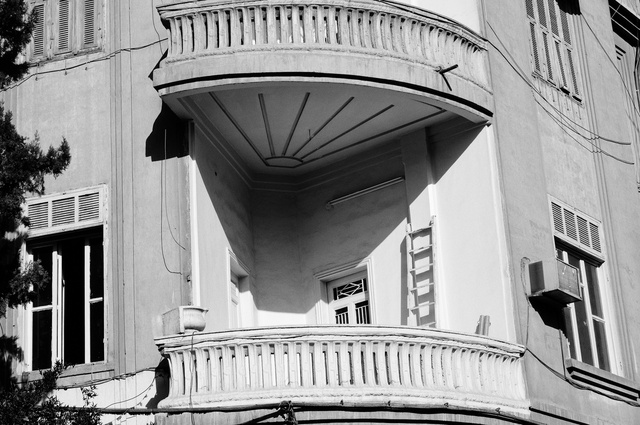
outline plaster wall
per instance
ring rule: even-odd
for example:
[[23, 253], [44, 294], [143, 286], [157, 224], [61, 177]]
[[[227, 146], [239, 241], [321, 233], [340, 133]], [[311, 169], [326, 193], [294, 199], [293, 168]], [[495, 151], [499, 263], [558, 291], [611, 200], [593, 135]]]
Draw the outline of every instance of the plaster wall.
[[624, 114], [623, 90], [617, 73], [610, 59], [615, 51], [607, 2], [580, 2], [580, 14], [575, 16], [576, 30], [575, 42], [581, 59], [580, 65], [585, 94], [579, 117], [567, 109], [553, 112], [552, 105], [534, 92], [524, 79], [516, 74], [514, 67], [523, 69], [526, 77], [531, 75], [529, 52], [529, 38], [524, 2], [485, 1], [488, 37], [505, 55], [493, 51], [490, 58], [494, 86], [497, 144], [511, 264], [512, 282], [519, 321], [518, 340], [538, 357], [525, 356], [528, 389], [536, 419], [546, 423], [565, 423], [560, 417], [583, 423], [637, 423], [637, 414], [632, 407], [593, 392], [576, 390], [549, 370], [564, 372], [565, 345], [558, 310], [548, 309], [529, 303], [527, 280], [521, 273], [529, 262], [555, 258], [548, 196], [552, 195], [602, 222], [605, 239], [605, 263], [602, 269], [602, 285], [607, 288], [612, 340], [615, 345], [618, 373], [631, 378], [638, 362], [625, 353], [624, 340], [638, 352], [637, 338], [629, 336], [639, 320], [638, 313], [637, 262], [630, 259], [640, 248], [637, 230], [638, 198], [632, 166], [595, 152], [592, 143], [599, 144], [609, 154], [628, 160], [632, 157], [630, 147], [579, 137], [557, 124], [557, 117], [561, 113], [589, 128], [596, 133], [615, 140], [625, 140], [627, 128], [620, 119]]
[[[323, 296], [324, 287], [315, 274], [368, 258], [372, 259], [376, 279], [372, 295], [388, 301], [397, 307], [380, 312], [378, 323], [397, 324], [401, 322], [402, 289], [404, 285], [401, 270], [401, 252], [403, 248], [406, 213], [406, 203], [403, 185], [399, 184], [338, 205], [330, 211], [324, 207], [329, 200], [403, 174], [402, 164], [398, 157], [386, 158], [383, 168], [380, 161], [362, 166], [356, 166], [314, 187], [298, 192], [282, 192], [267, 190], [250, 190], [203, 136], [198, 134], [197, 152], [198, 176], [198, 215], [200, 270], [203, 306], [209, 309], [207, 330], [228, 328], [228, 297], [226, 277], [226, 251], [229, 247], [242, 262], [248, 266], [257, 310], [257, 326], [316, 323], [320, 314], [315, 306]], [[385, 266], [375, 269], [376, 259]]]
[[501, 199], [497, 185], [497, 173], [493, 150], [493, 141], [490, 130], [459, 128], [453, 122], [433, 130], [429, 139], [435, 186], [437, 262], [437, 287], [440, 291], [439, 299], [446, 308], [440, 310], [442, 328], [469, 333], [474, 333], [480, 315], [489, 315], [491, 323], [489, 336], [503, 340], [514, 341], [515, 332], [508, 274], [505, 258], [505, 237], [502, 227]]
[[[156, 367], [160, 359], [152, 337], [163, 334], [159, 314], [188, 301], [189, 254], [181, 246], [188, 246], [188, 213], [184, 208], [187, 197], [186, 161], [181, 150], [181, 137], [178, 122], [163, 114], [162, 102], [148, 77], [166, 48], [152, 24], [154, 18], [157, 29], [162, 27], [153, 9], [144, 2], [105, 2], [101, 32], [104, 44], [100, 51], [49, 61], [31, 69], [31, 76], [1, 96], [13, 112], [18, 131], [25, 136], [31, 136], [37, 131], [44, 149], [50, 144], [57, 145], [63, 136], [69, 142], [72, 158], [69, 168], [57, 179], [46, 178], [46, 193], [54, 193], [106, 183], [108, 190], [108, 201], [104, 232], [105, 260], [105, 334], [107, 354], [106, 364], [83, 365], [66, 374], [65, 384], [83, 384], [96, 377], [107, 379], [121, 373], [134, 374], [140, 370]], [[156, 392], [145, 377], [102, 387], [99, 399], [103, 406], [140, 394], [146, 388]], [[20, 332], [20, 321], [16, 319], [16, 333]], [[150, 25], [136, 25], [143, 21]]]
[[227, 273], [227, 249], [231, 250], [237, 258], [249, 267], [249, 273], [254, 271], [254, 255], [250, 189], [205, 135], [197, 129], [194, 155], [196, 161], [191, 165], [197, 167], [196, 195], [198, 223], [197, 228], [193, 228], [192, 232], [198, 232], [200, 269], [192, 271], [199, 274], [202, 306], [209, 309], [207, 316], [207, 330], [220, 330], [229, 328], [229, 288]]

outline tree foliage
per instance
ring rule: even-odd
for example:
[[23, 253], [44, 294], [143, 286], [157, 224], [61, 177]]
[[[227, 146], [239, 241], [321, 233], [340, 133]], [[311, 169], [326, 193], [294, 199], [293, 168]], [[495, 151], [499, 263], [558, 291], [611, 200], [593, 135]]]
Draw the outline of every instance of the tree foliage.
[[82, 388], [82, 393], [84, 404], [81, 409], [70, 409], [62, 405], [56, 397], [51, 397], [50, 393], [56, 389], [58, 379], [64, 368], [61, 363], [57, 363], [53, 369], [42, 372], [42, 379], [28, 383], [20, 387], [15, 387], [10, 391], [0, 391], [0, 425], [21, 423], [28, 424], [67, 425], [100, 425], [100, 416], [92, 400], [96, 396], [95, 387]]
[[30, 40], [31, 35], [35, 22], [35, 16], [27, 14], [27, 4], [22, 0], [0, 0], [0, 88], [22, 77], [28, 70], [28, 63], [25, 61], [20, 62], [18, 59], [24, 48]]
[[[12, 121], [12, 114], [0, 104], [0, 319], [6, 315], [7, 310], [34, 300], [40, 287], [49, 283], [50, 278], [44, 268], [36, 261], [20, 269], [20, 249], [25, 235], [24, 230], [29, 224], [28, 218], [23, 215], [23, 208], [26, 194], [43, 194], [45, 190], [45, 177], [50, 174], [56, 177], [66, 169], [71, 159], [69, 145], [64, 138], [58, 148], [50, 147], [46, 152], [42, 150], [38, 136], [31, 140], [19, 135]], [[12, 374], [12, 364], [23, 359], [23, 354], [16, 337], [5, 335], [5, 330], [1, 328], [0, 345], [0, 424], [49, 424], [70, 425], [74, 424], [95, 425], [100, 423], [99, 413], [92, 401], [95, 396], [95, 387], [82, 388], [84, 406], [80, 408], [70, 408], [63, 405], [52, 393], [64, 368], [59, 362], [51, 370], [43, 371], [41, 379], [20, 384]], [[0, 89], [24, 76], [28, 71], [29, 64], [19, 59], [30, 39], [35, 21], [34, 15], [29, 15], [26, 3], [22, 0], [0, 0]]]
[[25, 193], [43, 194], [45, 189], [44, 182], [45, 176], [50, 174], [57, 176], [68, 166], [71, 157], [68, 143], [64, 139], [58, 148], [49, 147], [46, 153], [42, 151], [38, 138], [30, 141], [18, 134], [12, 122], [12, 115], [0, 105], [0, 264], [0, 317], [4, 316], [6, 310], [34, 300], [37, 290], [49, 278], [38, 263], [33, 263], [20, 272], [19, 267], [19, 250], [21, 243], [20, 225], [29, 225], [29, 219], [23, 215], [22, 205], [25, 201]]

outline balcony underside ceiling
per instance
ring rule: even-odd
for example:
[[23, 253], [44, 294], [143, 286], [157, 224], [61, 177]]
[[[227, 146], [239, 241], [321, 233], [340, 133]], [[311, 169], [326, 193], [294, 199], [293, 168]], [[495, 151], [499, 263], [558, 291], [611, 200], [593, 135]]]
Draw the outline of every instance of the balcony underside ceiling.
[[179, 105], [193, 120], [240, 160], [251, 174], [272, 174], [299, 175], [360, 154], [387, 143], [404, 134], [453, 118], [456, 114], [431, 103], [421, 96], [366, 86], [332, 83], [273, 82], [229, 87], [194, 94], [178, 99]]

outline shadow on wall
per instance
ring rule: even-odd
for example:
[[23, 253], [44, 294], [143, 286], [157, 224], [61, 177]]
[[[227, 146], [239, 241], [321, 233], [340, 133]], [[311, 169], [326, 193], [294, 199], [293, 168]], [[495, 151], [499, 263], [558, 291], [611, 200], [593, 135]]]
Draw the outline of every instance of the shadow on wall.
[[155, 389], [156, 391], [154, 397], [149, 400], [145, 407], [150, 409], [154, 409], [158, 407], [158, 403], [162, 400], [168, 397], [169, 392], [170, 372], [169, 361], [165, 358], [160, 361], [160, 362], [155, 369], [155, 376], [154, 380], [155, 384]]
[[[455, 118], [433, 127], [429, 129], [428, 140], [430, 154], [433, 167], [433, 173], [434, 183], [438, 182], [456, 162], [484, 129], [484, 125], [479, 126], [463, 118]], [[468, 173], [468, 179], [474, 180], [475, 176]]]
[[[220, 226], [219, 233], [229, 244], [234, 253], [249, 266], [253, 280], [254, 299], [260, 311], [299, 314], [307, 314], [315, 308], [319, 291], [314, 273], [346, 264], [370, 256], [406, 218], [406, 192], [401, 184], [383, 189], [343, 203], [330, 210], [326, 210], [326, 201], [366, 188], [402, 174], [402, 164], [398, 157], [392, 162], [370, 164], [337, 179], [300, 192], [281, 192], [249, 189], [214, 150], [208, 150], [211, 144], [198, 139], [198, 165], [212, 210]], [[401, 286], [394, 293], [401, 294], [406, 283], [404, 272], [393, 281], [384, 284]], [[394, 261], [404, 264], [400, 255]], [[404, 323], [406, 318], [397, 318]], [[388, 249], [396, 250], [389, 244]]]
[[173, 158], [183, 157], [189, 154], [188, 131], [187, 123], [182, 121], [163, 101], [161, 111], [154, 122], [152, 130], [146, 140], [145, 156], [151, 157], [152, 161], [158, 161]]

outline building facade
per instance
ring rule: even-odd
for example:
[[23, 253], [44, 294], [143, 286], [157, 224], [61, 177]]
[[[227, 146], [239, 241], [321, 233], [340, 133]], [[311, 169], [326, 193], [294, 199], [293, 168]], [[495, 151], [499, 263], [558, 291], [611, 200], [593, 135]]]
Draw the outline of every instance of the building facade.
[[71, 365], [61, 380], [60, 398], [79, 404], [81, 385], [95, 384], [105, 421], [167, 424], [268, 422], [303, 423], [415, 423], [632, 424], [640, 421], [638, 364], [640, 309], [640, 107], [638, 94], [640, 5], [637, 0], [347, 1], [175, 1], [37, 0], [29, 3], [39, 19], [25, 57], [33, 64], [29, 76], [0, 93], [21, 135], [38, 134], [44, 144], [66, 137], [71, 147], [72, 163], [62, 176], [47, 181], [47, 194], [26, 201], [32, 224], [23, 252], [25, 261], [40, 260], [51, 273], [52, 283], [33, 304], [9, 313], [2, 328], [18, 337], [26, 358], [15, 369], [24, 379], [35, 379], [57, 359]]

